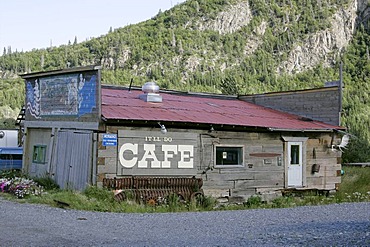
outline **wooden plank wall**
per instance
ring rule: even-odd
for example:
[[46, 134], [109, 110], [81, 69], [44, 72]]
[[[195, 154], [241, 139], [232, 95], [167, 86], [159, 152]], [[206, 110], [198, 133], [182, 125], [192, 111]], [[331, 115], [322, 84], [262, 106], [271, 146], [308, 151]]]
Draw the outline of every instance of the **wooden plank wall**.
[[[203, 188], [206, 194], [210, 194], [215, 197], [224, 196], [249, 196], [254, 194], [259, 191], [284, 188], [284, 167], [282, 163], [283, 151], [283, 142], [280, 137], [280, 133], [264, 133], [232, 132], [218, 132], [214, 137], [201, 135], [203, 150], [204, 150], [203, 159], [206, 163], [212, 166], [202, 176], [204, 183]], [[230, 145], [243, 146], [244, 150], [244, 166], [229, 168], [225, 167], [219, 168], [214, 166], [213, 153], [215, 144], [220, 145]]]
[[[49, 157], [49, 153], [51, 148], [50, 142], [52, 134], [52, 131], [49, 127], [48, 129], [44, 128], [27, 128], [26, 144], [24, 142], [23, 154], [24, 152], [23, 169], [27, 172], [32, 176], [44, 176], [47, 174], [50, 163]], [[35, 145], [46, 145], [46, 163], [41, 164], [33, 163], [33, 150]]]
[[[281, 137], [282, 133], [276, 132], [256, 133], [258, 132], [227, 132], [217, 131], [210, 133], [208, 131], [196, 130], [191, 130], [192, 133], [196, 133], [197, 138], [196, 161], [197, 177], [203, 177], [203, 189], [205, 194], [217, 197], [230, 196], [237, 196], [248, 197], [256, 193], [263, 193], [273, 191], [278, 191], [285, 188], [285, 176], [286, 168], [284, 152], [284, 142]], [[340, 181], [341, 160], [340, 159], [341, 153], [330, 148], [332, 137], [331, 133], [322, 134], [318, 133], [299, 133], [300, 136], [310, 137], [306, 143], [306, 149], [305, 178], [305, 189], [324, 189], [328, 190], [335, 189]], [[108, 178], [119, 177], [117, 169], [117, 153], [118, 147], [102, 146], [102, 134], [99, 134], [98, 163], [98, 184], [102, 183], [103, 178]], [[219, 167], [215, 166], [215, 145], [229, 145], [242, 146], [244, 149], [244, 165], [239, 167]], [[108, 126], [107, 133], [118, 133], [119, 130], [154, 131], [157, 133], [159, 129], [141, 128], [128, 128]], [[318, 172], [312, 172], [312, 166], [319, 163], [320, 167]], [[184, 132], [185, 133], [190, 131], [183, 129], [169, 130], [169, 131]], [[284, 133], [284, 137], [290, 134]], [[161, 175], [156, 172], [155, 176]], [[293, 136], [296, 133], [289, 133]], [[341, 141], [337, 139], [334, 141]]]
[[[197, 133], [192, 132], [185, 130], [178, 130], [169, 132], [165, 135], [163, 135], [158, 127], [152, 128], [129, 128], [108, 126], [107, 133], [117, 134], [118, 138], [118, 146], [102, 146], [102, 138], [103, 134], [99, 134], [98, 141], [98, 164], [97, 168], [98, 178], [97, 183], [101, 183], [103, 178], [111, 178], [121, 176], [132, 176], [184, 176], [189, 177], [197, 175], [197, 171], [200, 169], [199, 152], [197, 147], [198, 143]], [[121, 165], [118, 157], [119, 149], [125, 143], [131, 143], [138, 144], [139, 149], [136, 158], [140, 159], [144, 152], [142, 148], [144, 144], [152, 144], [156, 145], [155, 155], [160, 162], [164, 160], [163, 152], [161, 150], [162, 145], [178, 146], [178, 147], [187, 145], [192, 147], [194, 152], [193, 157], [185, 159], [188, 160], [193, 160], [194, 168], [181, 168], [177, 169], [177, 165], [179, 161], [180, 155], [171, 153], [171, 168], [153, 168], [150, 161], [147, 168], [138, 168], [137, 165], [129, 169], [125, 168]], [[126, 159], [133, 159], [132, 155]], [[155, 138], [153, 140], [148, 138]], [[188, 152], [185, 153], [189, 156]]]
[[[335, 190], [341, 181], [340, 170], [341, 172], [341, 152], [337, 150], [331, 150], [331, 142], [332, 136], [328, 134], [324, 135], [315, 134], [317, 135], [311, 135], [311, 138], [307, 142], [307, 159], [306, 172], [307, 188], [329, 190]], [[312, 168], [315, 163], [320, 166], [319, 172], [313, 172]], [[335, 143], [340, 142], [340, 138], [334, 140]]]
[[339, 92], [338, 87], [332, 87], [328, 88], [324, 88], [308, 90], [271, 93], [257, 95], [241, 96], [240, 99], [256, 104], [298, 115], [331, 124], [335, 125], [339, 125]]

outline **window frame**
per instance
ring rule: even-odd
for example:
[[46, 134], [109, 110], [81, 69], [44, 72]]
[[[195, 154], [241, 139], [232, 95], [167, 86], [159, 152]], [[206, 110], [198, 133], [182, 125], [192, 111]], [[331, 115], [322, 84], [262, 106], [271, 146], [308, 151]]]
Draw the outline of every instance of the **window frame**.
[[[303, 150], [303, 143], [301, 142], [288, 142], [288, 158], [289, 164], [287, 165], [298, 165], [303, 164], [303, 158], [302, 160]], [[297, 155], [294, 155], [295, 154]]]
[[[32, 161], [33, 163], [40, 164], [45, 164], [46, 162], [46, 155], [47, 145], [39, 144], [37, 144], [33, 146]], [[42, 155], [42, 160], [38, 158], [40, 157], [39, 156], [40, 150], [43, 154]], [[37, 156], [39, 157], [34, 157]]]
[[[245, 159], [244, 157], [245, 153], [245, 149], [244, 145], [226, 145], [222, 144], [224, 145], [215, 145], [214, 148], [214, 167], [217, 168], [239, 168], [244, 167]], [[239, 157], [241, 161], [241, 163], [239, 164], [217, 164], [217, 148], [234, 148], [241, 149], [240, 153], [241, 157]]]

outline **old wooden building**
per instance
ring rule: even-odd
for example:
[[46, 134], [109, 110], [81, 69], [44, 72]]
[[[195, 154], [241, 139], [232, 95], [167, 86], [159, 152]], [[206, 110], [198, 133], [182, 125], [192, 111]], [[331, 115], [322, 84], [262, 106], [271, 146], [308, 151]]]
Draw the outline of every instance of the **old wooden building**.
[[62, 188], [84, 189], [88, 184], [102, 185], [104, 179], [113, 179], [134, 177], [189, 177], [202, 178], [204, 194], [219, 197], [239, 197], [246, 198], [254, 194], [274, 193], [289, 188], [302, 189], [335, 190], [341, 179], [341, 153], [336, 147], [341, 142], [343, 128], [339, 126], [340, 98], [340, 88], [332, 87], [272, 94], [241, 96], [231, 96], [159, 90], [155, 83], [147, 83], [141, 88], [100, 85], [100, 68], [88, 67], [36, 73], [23, 75], [26, 85], [26, 98], [24, 156], [25, 170], [31, 175], [52, 176]]

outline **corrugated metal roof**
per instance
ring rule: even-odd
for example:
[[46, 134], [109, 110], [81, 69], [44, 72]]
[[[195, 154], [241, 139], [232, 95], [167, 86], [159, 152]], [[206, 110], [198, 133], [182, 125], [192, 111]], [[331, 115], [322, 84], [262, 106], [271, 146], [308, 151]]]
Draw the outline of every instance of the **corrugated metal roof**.
[[237, 99], [224, 98], [220, 97], [204, 97], [200, 95], [183, 94], [166, 92], [161, 92], [163, 103], [153, 103], [142, 101], [138, 96], [143, 93], [139, 90], [115, 89], [102, 87], [102, 116], [108, 120], [127, 120], [150, 121], [166, 121], [184, 123], [192, 123], [222, 125], [249, 127], [259, 127], [272, 129], [293, 130], [321, 130], [342, 129], [341, 127], [332, 125], [317, 121], [305, 121], [299, 116], [286, 113], [260, 106]]

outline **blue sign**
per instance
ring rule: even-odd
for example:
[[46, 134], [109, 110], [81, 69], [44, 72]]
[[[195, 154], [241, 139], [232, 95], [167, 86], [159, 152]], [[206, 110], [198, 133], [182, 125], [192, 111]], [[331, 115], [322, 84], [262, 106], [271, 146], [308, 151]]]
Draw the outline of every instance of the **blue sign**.
[[103, 134], [103, 138], [102, 145], [105, 146], [117, 146], [117, 134]]

